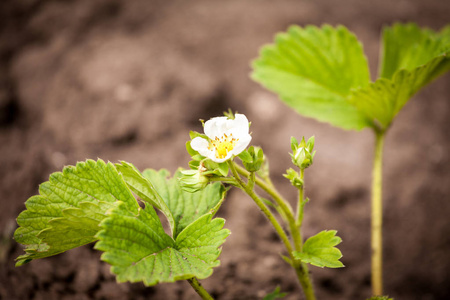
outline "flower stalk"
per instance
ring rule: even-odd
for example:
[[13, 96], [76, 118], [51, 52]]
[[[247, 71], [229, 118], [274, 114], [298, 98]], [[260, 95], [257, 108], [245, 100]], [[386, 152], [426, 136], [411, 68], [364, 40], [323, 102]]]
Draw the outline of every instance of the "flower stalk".
[[297, 216], [296, 223], [298, 227], [301, 227], [303, 220], [303, 215], [305, 202], [304, 195], [304, 169], [300, 169], [299, 173], [300, 177], [300, 179], [303, 183], [301, 187], [299, 189], [299, 196], [297, 210]]
[[[243, 168], [237, 165], [234, 162], [228, 161], [231, 170], [234, 177], [243, 191], [247, 193], [255, 202], [272, 224], [283, 242], [288, 252], [291, 263], [295, 270], [298, 279], [303, 289], [303, 291], [307, 300], [316, 300], [312, 283], [309, 275], [309, 271], [307, 265], [295, 259], [292, 254], [293, 248], [286, 234], [278, 222], [273, 215], [256, 194], [253, 190], [253, 186], [255, 183], [271, 196], [276, 203], [281, 208], [288, 223], [290, 232], [293, 240], [295, 251], [301, 251], [303, 242], [301, 235], [300, 228], [296, 225], [296, 221], [291, 208], [288, 203], [275, 189], [269, 178], [265, 181], [255, 176], [253, 172], [250, 173]], [[249, 178], [248, 184], [245, 184], [240, 177], [239, 174], [240, 174]]]
[[[246, 184], [241, 178], [238, 173], [236, 166], [232, 161], [228, 161], [228, 164], [231, 171], [240, 188], [251, 197], [260, 209], [268, 219], [271, 223], [280, 237], [285, 246], [288, 251], [291, 260], [294, 260], [294, 257], [292, 255], [293, 249], [285, 232], [282, 227], [270, 211], [263, 202], [257, 195], [254, 191], [252, 187], [253, 184], [251, 183]], [[249, 180], [255, 179], [254, 177], [250, 175]]]

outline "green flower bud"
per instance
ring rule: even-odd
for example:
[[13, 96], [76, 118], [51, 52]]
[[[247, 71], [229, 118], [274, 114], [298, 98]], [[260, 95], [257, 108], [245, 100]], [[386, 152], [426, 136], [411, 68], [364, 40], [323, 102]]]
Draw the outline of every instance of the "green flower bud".
[[181, 188], [185, 191], [193, 193], [201, 190], [205, 188], [209, 182], [209, 181], [208, 177], [204, 175], [203, 171], [203, 167], [200, 167], [196, 170], [185, 170], [181, 171], [181, 176], [178, 178]]
[[295, 187], [300, 188], [303, 186], [303, 180], [302, 180], [297, 172], [291, 168], [287, 170], [287, 174], [283, 174], [284, 177], [290, 180], [291, 184]]
[[244, 151], [239, 155], [246, 170], [250, 172], [254, 172], [258, 171], [261, 167], [265, 160], [264, 156], [263, 151], [260, 147], [257, 147], [251, 146], [248, 150]]
[[314, 145], [315, 140], [312, 136], [306, 143], [304, 138], [304, 136], [299, 144], [295, 138], [291, 138], [291, 147], [293, 151], [291, 155], [292, 160], [293, 164], [302, 169], [307, 168], [312, 165], [314, 156], [315, 156]]

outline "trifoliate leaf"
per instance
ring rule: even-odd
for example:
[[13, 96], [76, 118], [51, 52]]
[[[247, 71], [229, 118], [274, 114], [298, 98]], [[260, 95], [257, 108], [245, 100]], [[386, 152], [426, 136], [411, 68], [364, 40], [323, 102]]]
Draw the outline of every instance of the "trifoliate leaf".
[[180, 170], [177, 171], [172, 178], [168, 178], [170, 174], [167, 170], [162, 170], [158, 171], [147, 169], [141, 174], [152, 183], [160, 197], [163, 199], [173, 216], [175, 224], [175, 229], [173, 232], [173, 237], [176, 238], [180, 232], [190, 224], [205, 214], [212, 212], [215, 215], [225, 197], [225, 188], [219, 183], [209, 184], [207, 187], [200, 191], [192, 193], [182, 190], [181, 186], [177, 178], [181, 176]]
[[282, 293], [279, 286], [277, 286], [274, 291], [266, 295], [263, 299], [264, 300], [272, 300], [284, 298], [286, 295], [287, 297], [287, 293]]
[[222, 229], [225, 220], [218, 218], [211, 220], [212, 214], [203, 215], [184, 229], [175, 240], [165, 233], [156, 213], [151, 205], [146, 204], [145, 209], [140, 209], [137, 216], [128, 211], [121, 205], [113, 210], [109, 216], [101, 224], [103, 230], [98, 233], [97, 237], [100, 241], [96, 243], [95, 248], [105, 252], [100, 258], [112, 265], [111, 271], [116, 275], [119, 282], [128, 281], [132, 282], [143, 281], [145, 285], [153, 285], [159, 282], [170, 282], [190, 278], [194, 276], [200, 279], [204, 279], [212, 274], [212, 268], [221, 264], [217, 259], [221, 252], [219, 248], [229, 234], [228, 229]]
[[341, 252], [338, 248], [334, 247], [342, 241], [340, 237], [336, 236], [337, 231], [333, 230], [327, 231], [325, 230], [307, 239], [303, 246], [302, 252], [294, 251], [293, 254], [295, 258], [300, 260], [305, 263], [309, 263], [316, 266], [321, 267], [338, 268], [344, 266], [339, 260], [342, 256]]
[[382, 78], [366, 87], [353, 90], [348, 100], [354, 105], [382, 130], [387, 129], [397, 114], [418, 90], [435, 78], [450, 69], [450, 25], [439, 34], [429, 30], [421, 29], [415, 24], [404, 25], [398, 24], [384, 30], [384, 58], [382, 66]]
[[144, 177], [138, 169], [131, 164], [123, 161], [122, 160], [121, 164], [116, 164], [117, 169], [123, 176], [125, 181], [133, 192], [137, 194], [143, 201], [147, 201], [162, 212], [166, 217], [169, 223], [172, 232], [175, 232], [176, 225], [172, 213], [166, 203], [161, 197], [157, 191], [157, 190], [148, 179]]
[[64, 168], [62, 173], [58, 172], [51, 174], [49, 181], [41, 184], [39, 189], [40, 195], [29, 198], [25, 204], [27, 209], [20, 214], [17, 219], [19, 226], [14, 235], [16, 241], [26, 246], [25, 250], [26, 254], [18, 256], [16, 266], [21, 265], [33, 259], [48, 257], [91, 242], [96, 240], [95, 235], [100, 229], [98, 225], [105, 217], [106, 211], [113, 207], [120, 200], [131, 213], [138, 213], [138, 204], [123, 180], [111, 163], [105, 164], [102, 160], [94, 161], [79, 162], [76, 166], [69, 166]]
[[274, 45], [269, 45], [262, 48], [259, 58], [253, 62], [253, 69], [252, 78], [270, 90], [277, 93], [286, 104], [304, 116], [311, 117], [344, 129], [358, 129], [373, 126], [359, 110], [347, 101], [346, 97], [351, 89], [368, 86], [369, 82], [369, 71], [367, 61], [360, 44], [354, 35], [343, 26], [333, 27], [326, 25], [321, 28], [310, 26], [303, 28], [296, 26], [290, 27], [287, 33], [277, 34]]

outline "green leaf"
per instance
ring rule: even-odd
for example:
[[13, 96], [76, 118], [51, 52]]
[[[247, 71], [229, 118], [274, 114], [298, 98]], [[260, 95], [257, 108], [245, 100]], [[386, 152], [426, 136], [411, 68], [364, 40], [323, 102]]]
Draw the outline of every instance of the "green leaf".
[[290, 27], [287, 33], [277, 34], [274, 45], [269, 45], [262, 48], [259, 58], [253, 62], [253, 69], [252, 78], [270, 90], [278, 94], [285, 103], [302, 115], [322, 121], [344, 129], [360, 129], [372, 126], [371, 122], [346, 99], [351, 89], [368, 86], [369, 82], [369, 73], [367, 61], [360, 44], [354, 35], [343, 26], [333, 27], [326, 25], [321, 28], [310, 26], [303, 28], [296, 26]]
[[26, 254], [19, 256], [15, 265], [19, 266], [33, 259], [48, 257], [91, 242], [96, 241], [95, 234], [101, 229], [98, 225], [105, 217], [106, 211], [110, 209], [120, 200], [131, 213], [138, 213], [138, 204], [123, 180], [111, 163], [106, 164], [101, 160], [96, 161], [88, 160], [79, 163], [75, 166], [69, 166], [64, 168], [62, 173], [58, 172], [51, 174], [49, 181], [41, 184], [39, 189], [40, 195], [29, 198], [25, 204], [27, 209], [20, 214], [17, 219], [19, 226], [14, 235], [16, 241], [26, 246], [25, 250]]
[[147, 201], [162, 212], [166, 217], [169, 223], [172, 232], [175, 232], [176, 226], [174, 218], [171, 211], [164, 200], [162, 199], [157, 190], [149, 180], [141, 174], [141, 173], [136, 167], [129, 163], [122, 161], [121, 164], [116, 164], [117, 169], [123, 176], [125, 181], [133, 192], [137, 194], [143, 201]]
[[305, 263], [309, 263], [316, 266], [321, 267], [337, 268], [345, 266], [338, 260], [342, 257], [340, 250], [334, 246], [338, 245], [342, 241], [340, 237], [336, 236], [337, 231], [333, 230], [324, 230], [316, 235], [311, 237], [307, 239], [303, 246], [302, 252], [294, 251], [293, 254], [295, 258], [300, 260]]
[[[430, 61], [435, 58], [449, 53], [450, 49], [450, 26], [445, 27], [439, 33], [429, 29], [422, 29], [414, 23], [402, 24], [397, 23], [390, 27], [384, 28], [383, 35], [383, 44], [380, 65], [380, 76], [383, 78], [392, 79], [397, 71], [402, 70], [406, 70], [411, 71], [422, 65], [426, 64]], [[446, 70], [437, 68], [436, 76]]]
[[287, 293], [282, 293], [279, 286], [277, 286], [274, 291], [266, 295], [263, 299], [264, 300], [272, 300], [284, 298], [286, 295], [287, 297]]
[[421, 29], [415, 24], [397, 24], [384, 30], [384, 40], [383, 57], [381, 65], [381, 78], [366, 87], [353, 90], [348, 100], [354, 105], [382, 130], [386, 130], [390, 125], [395, 117], [412, 96], [424, 86], [437, 77], [450, 69], [450, 25], [438, 33], [425, 29]]
[[397, 71], [394, 75], [392, 79], [381, 78], [367, 87], [360, 89], [354, 90], [348, 99], [352, 103], [381, 129], [386, 130], [390, 125], [398, 113], [417, 91], [444, 69], [450, 70], [450, 57], [446, 56], [439, 56], [431, 60], [427, 64], [418, 67], [410, 71], [406, 70]]
[[373, 296], [370, 298], [366, 300], [393, 300], [393, 298], [389, 298], [389, 296]]
[[203, 190], [193, 193], [187, 192], [182, 189], [178, 179], [181, 174], [179, 169], [172, 178], [168, 178], [170, 174], [167, 170], [156, 171], [151, 169], [147, 169], [142, 173], [144, 177], [150, 181], [155, 188], [158, 195], [163, 199], [173, 216], [175, 223], [175, 230], [172, 232], [175, 239], [181, 231], [197, 219], [210, 212], [215, 214], [224, 200], [225, 194], [225, 188], [219, 182], [209, 185]]
[[175, 240], [165, 233], [157, 215], [152, 206], [146, 204], [145, 209], [140, 209], [137, 216], [129, 212], [121, 205], [112, 211], [109, 217], [101, 223], [103, 230], [98, 233], [97, 237], [100, 241], [96, 243], [95, 248], [105, 252], [100, 258], [112, 265], [111, 271], [116, 275], [119, 282], [129, 281], [134, 282], [143, 281], [145, 285], [153, 285], [159, 282], [173, 282], [177, 280], [187, 279], [194, 276], [200, 279], [206, 278], [212, 274], [212, 268], [221, 264], [217, 259], [221, 252], [219, 248], [223, 243], [230, 232], [226, 229], [222, 229], [225, 220], [218, 218], [211, 220], [212, 214], [206, 214], [185, 228]]

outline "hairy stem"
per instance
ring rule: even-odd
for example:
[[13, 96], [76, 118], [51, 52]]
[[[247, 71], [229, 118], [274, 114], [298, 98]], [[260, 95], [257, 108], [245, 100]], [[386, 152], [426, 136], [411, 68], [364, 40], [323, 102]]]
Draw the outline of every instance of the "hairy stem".
[[297, 210], [297, 215], [296, 223], [298, 227], [301, 227], [303, 219], [304, 203], [304, 169], [300, 169], [300, 178], [303, 182], [303, 184], [299, 190], [299, 196]]
[[[249, 177], [249, 172], [234, 163], [230, 162], [230, 168], [234, 176], [238, 182], [241, 181], [242, 188], [256, 203], [255, 196], [264, 208], [274, 219], [279, 227], [279, 224], [267, 208], [251, 188], [250, 191], [247, 186], [240, 179], [239, 174], [246, 176], [254, 180], [256, 184], [272, 197], [272, 198], [279, 206], [284, 213], [287, 220], [294, 243], [295, 251], [301, 251], [303, 243], [301, 233], [299, 228], [296, 224], [296, 221], [292, 209], [288, 203], [277, 191], [269, 179], [266, 181], [254, 176]], [[303, 291], [307, 300], [316, 300], [312, 283], [309, 275], [309, 271], [307, 265], [293, 258], [292, 247], [284, 231], [281, 229], [282, 235], [277, 229], [277, 232], [285, 245], [299, 281], [303, 289]], [[276, 224], [272, 223], [275, 228], [276, 228]]]
[[187, 280], [197, 293], [203, 300], [213, 300], [214, 298], [205, 290], [197, 279], [196, 277], [191, 277], [193, 278], [187, 279]]
[[376, 140], [372, 176], [371, 224], [371, 270], [372, 292], [373, 295], [383, 295], [382, 265], [382, 159], [384, 139], [384, 132], [376, 132]]
[[280, 237], [285, 246], [288, 251], [290, 258], [293, 260], [292, 252], [293, 250], [288, 238], [286, 234], [281, 226], [269, 209], [265, 206], [263, 202], [256, 194], [253, 190], [253, 188], [251, 188], [244, 183], [240, 177], [236, 169], [236, 165], [232, 162], [228, 160], [228, 164], [233, 175], [242, 190], [248, 194], [254, 201], [271, 223]]

